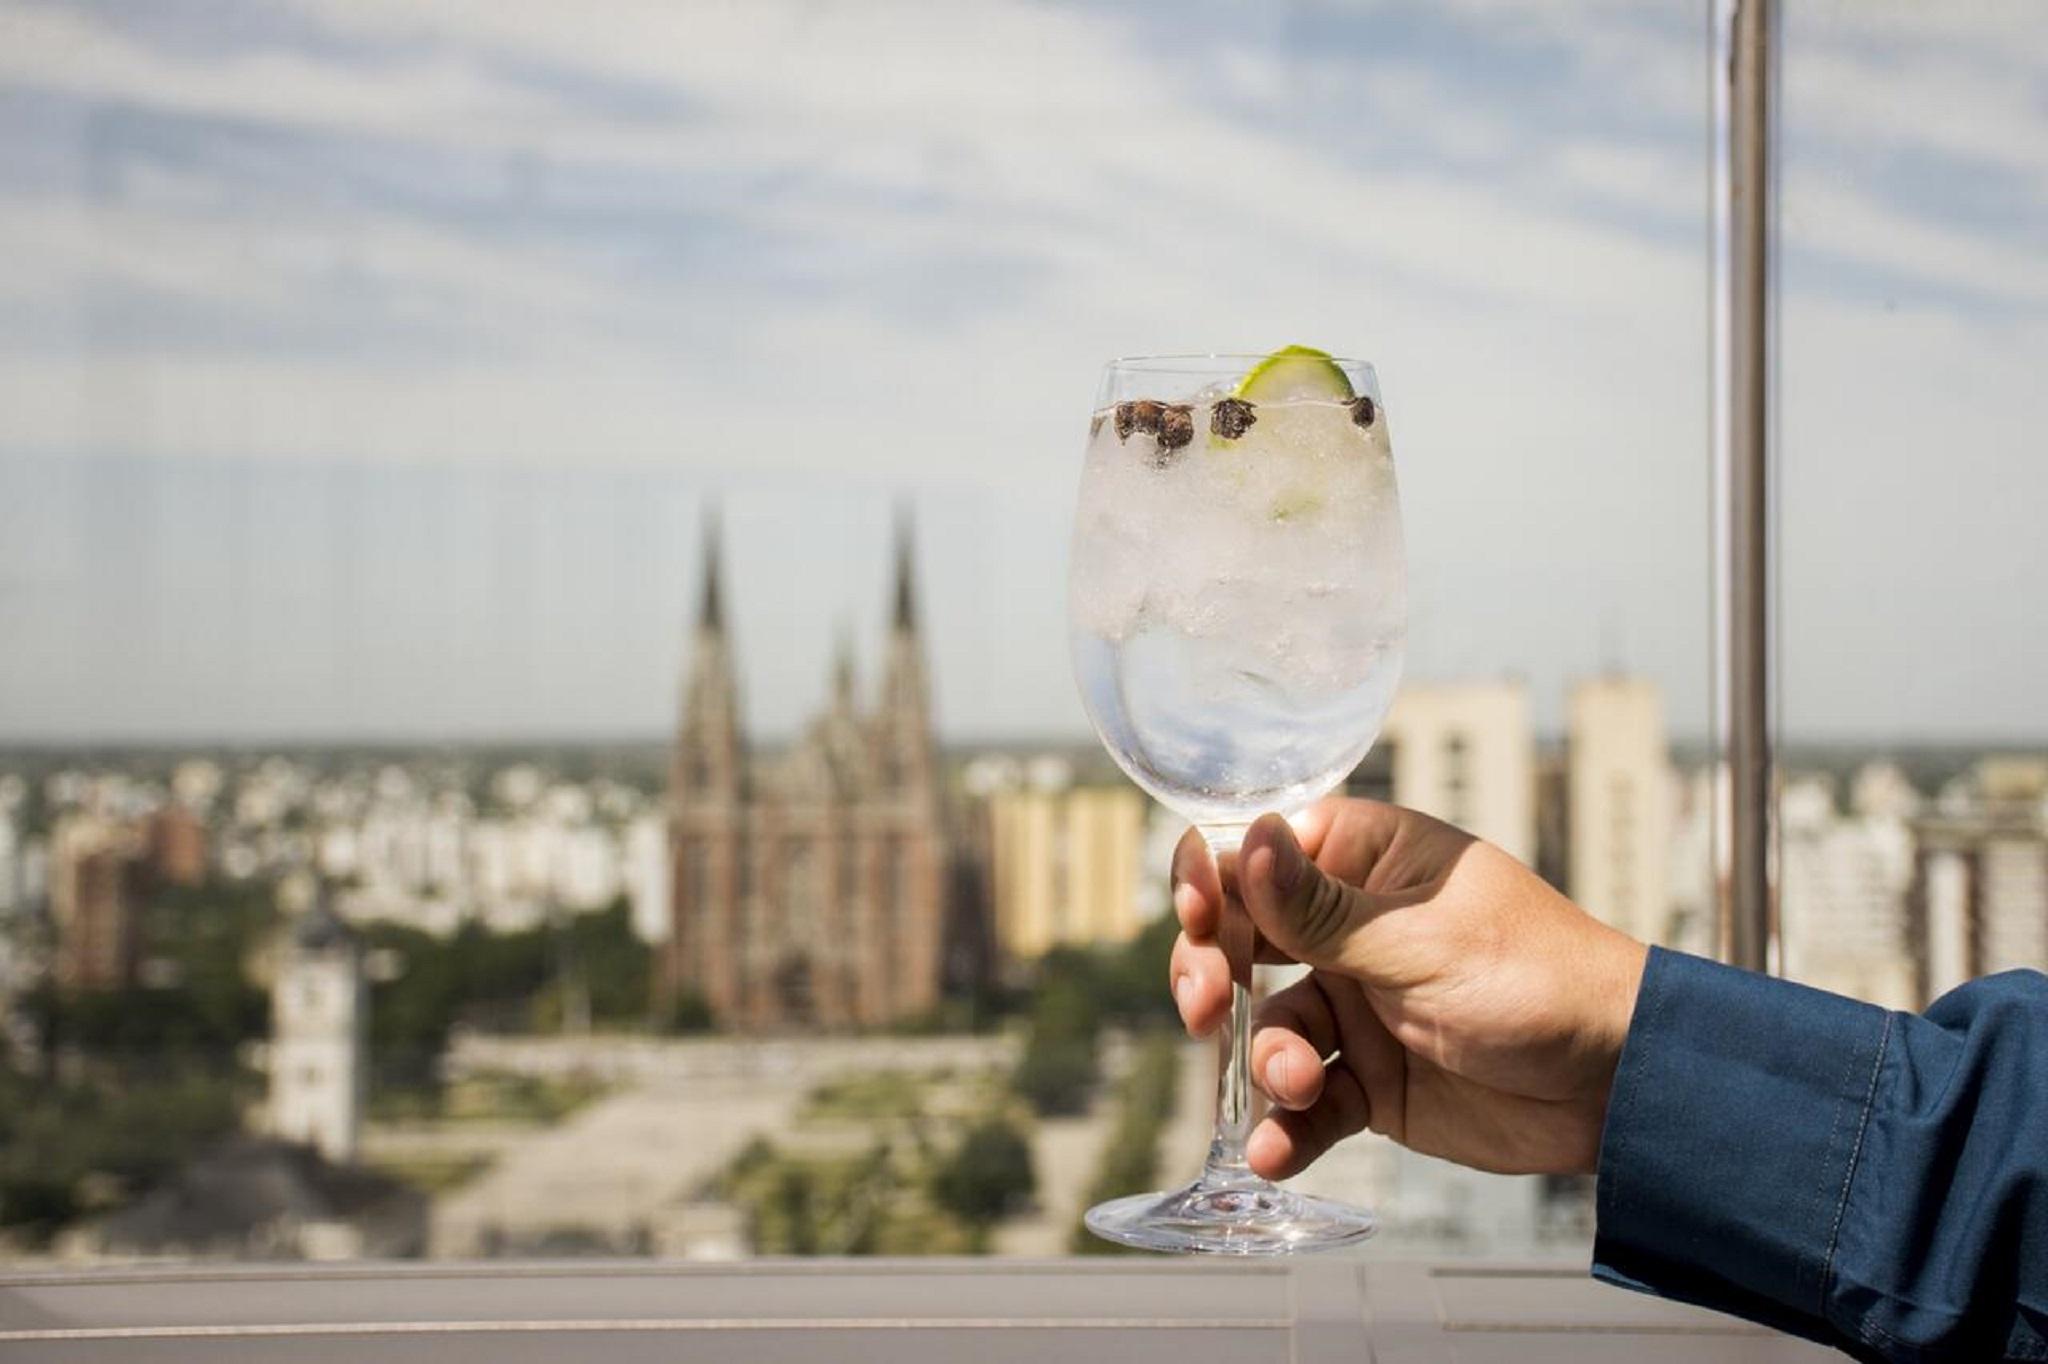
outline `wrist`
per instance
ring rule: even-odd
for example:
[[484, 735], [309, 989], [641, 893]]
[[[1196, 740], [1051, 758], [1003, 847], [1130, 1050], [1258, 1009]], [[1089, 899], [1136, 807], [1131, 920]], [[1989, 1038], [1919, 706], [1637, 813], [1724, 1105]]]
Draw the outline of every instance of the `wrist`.
[[1619, 934], [1621, 938], [1620, 958], [1615, 979], [1615, 995], [1610, 1019], [1614, 1030], [1614, 1045], [1617, 1056], [1628, 1034], [1636, 1007], [1649, 953], [1648, 945]]
[[1648, 957], [1648, 946], [1613, 929], [1602, 929], [1609, 940], [1602, 955], [1605, 964], [1595, 990], [1589, 992], [1593, 1013], [1588, 1025], [1591, 1042], [1590, 1051], [1596, 1062], [1602, 1094], [1610, 1087], [1633, 1020]]
[[1593, 1175], [1598, 1168], [1612, 1095], [1648, 961], [1648, 947], [1614, 930], [1602, 928], [1607, 939], [1597, 957], [1602, 967], [1592, 975], [1586, 992], [1589, 1008], [1582, 1030], [1584, 1084], [1578, 1109], [1582, 1128], [1569, 1170], [1573, 1173]]

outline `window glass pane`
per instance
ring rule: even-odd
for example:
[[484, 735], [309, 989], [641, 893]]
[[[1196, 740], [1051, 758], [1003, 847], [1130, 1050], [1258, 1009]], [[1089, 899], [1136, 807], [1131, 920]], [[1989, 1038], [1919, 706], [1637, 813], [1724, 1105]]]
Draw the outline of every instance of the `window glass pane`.
[[1782, 806], [1782, 949], [1791, 975], [1888, 1004], [1913, 1007], [1970, 976], [2011, 966], [2048, 967], [2048, 770], [2038, 760], [2048, 734], [2048, 646], [2038, 625], [2048, 546], [2037, 523], [2048, 485], [2036, 438], [2048, 411], [2039, 377], [2048, 357], [2048, 114], [2041, 97], [2048, 66], [2048, 12], [2025, 4], [1853, 7], [1800, 3], [1786, 6], [1781, 179], [1780, 412], [1784, 775]]
[[[107, 4], [14, 6], [0, 23], [0, 1097], [0, 1246], [11, 1256], [1067, 1253], [1086, 1197], [1190, 1174], [1207, 1143], [1214, 1061], [1206, 1047], [1165, 1041], [1166, 855], [1182, 827], [1118, 774], [1089, 730], [1068, 663], [1066, 552], [1095, 385], [1111, 356], [1319, 346], [1374, 362], [1401, 483], [1410, 603], [1405, 684], [1377, 747], [1346, 786], [1465, 821], [1631, 932], [1702, 946], [1712, 885], [1697, 759], [1706, 723], [1706, 53], [1697, 14], [1629, 4], [1026, 3], [653, 5]], [[1471, 1176], [1361, 1137], [1301, 1182], [1379, 1208], [1392, 1254], [1585, 1258], [1584, 1184]], [[1919, 332], [1832, 392], [1853, 433], [1966, 464], [1983, 459], [2015, 353]], [[2028, 205], [1990, 177], [1957, 182], [2005, 253], [1948, 263], [1950, 233], [1902, 210], [1829, 287], [1860, 291], [1901, 260], [2013, 307], [1980, 323], [2022, 334], [2030, 266], [2011, 218]], [[242, 1177], [300, 1205], [353, 1189], [348, 1236], [186, 1213]]]

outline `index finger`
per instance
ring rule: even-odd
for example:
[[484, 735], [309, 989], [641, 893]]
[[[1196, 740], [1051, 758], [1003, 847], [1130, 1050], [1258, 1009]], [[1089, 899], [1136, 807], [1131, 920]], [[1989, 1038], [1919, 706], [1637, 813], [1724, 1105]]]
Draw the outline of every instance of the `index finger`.
[[1198, 829], [1190, 827], [1181, 838], [1174, 851], [1171, 876], [1173, 907], [1183, 929], [1192, 941], [1203, 944], [1213, 941], [1218, 933], [1224, 900], [1221, 879], [1213, 857]]

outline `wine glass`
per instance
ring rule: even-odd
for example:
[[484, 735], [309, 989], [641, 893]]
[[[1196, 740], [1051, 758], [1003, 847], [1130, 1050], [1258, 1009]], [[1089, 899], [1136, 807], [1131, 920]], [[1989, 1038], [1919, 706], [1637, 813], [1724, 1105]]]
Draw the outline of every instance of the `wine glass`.
[[[1371, 748], [1395, 692], [1405, 652], [1405, 566], [1396, 481], [1376, 376], [1369, 365], [1293, 348], [1269, 357], [1216, 355], [1123, 359], [1108, 365], [1093, 413], [1073, 536], [1069, 591], [1070, 638], [1077, 681], [1090, 719], [1117, 765], [1150, 794], [1195, 825], [1218, 857], [1235, 851], [1248, 824], [1263, 811], [1298, 812], [1338, 786]], [[1153, 1250], [1276, 1255], [1329, 1248], [1365, 1239], [1377, 1226], [1369, 1211], [1283, 1189], [1251, 1173], [1244, 1156], [1254, 1111], [1248, 1076], [1249, 990], [1255, 936], [1241, 904], [1228, 905], [1221, 938], [1233, 975], [1231, 1012], [1223, 1034], [1215, 1134], [1201, 1175], [1184, 1188], [1117, 1199], [1088, 1210], [1085, 1224], [1100, 1237]]]

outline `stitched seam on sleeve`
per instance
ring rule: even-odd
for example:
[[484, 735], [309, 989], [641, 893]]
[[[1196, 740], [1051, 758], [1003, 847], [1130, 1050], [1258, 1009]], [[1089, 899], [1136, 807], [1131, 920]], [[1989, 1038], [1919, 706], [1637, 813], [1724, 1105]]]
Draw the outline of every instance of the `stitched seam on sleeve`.
[[[1837, 1097], [1831, 1108], [1829, 1133], [1822, 1154], [1810, 1205], [1812, 1211], [1806, 1219], [1807, 1225], [1815, 1224], [1824, 1212], [1833, 1157], [1842, 1125], [1842, 1118], [1850, 1113], [1846, 1091], [1853, 1078], [1857, 1058], [1852, 1049], [1845, 1055], [1843, 1073], [1836, 1087]], [[1815, 1315], [1824, 1316], [1825, 1292], [1832, 1256], [1832, 1237], [1820, 1260], [1812, 1264], [1815, 1276], [1814, 1296], [1810, 1309]], [[1802, 1282], [1805, 1265], [1803, 1255], [1794, 1263], [1794, 1283]]]
[[1884, 1024], [1876, 1047], [1855, 1136], [1842, 1179], [1841, 1189], [1829, 1235], [1823, 1266], [1820, 1299], [1824, 1312], [1827, 1294], [1831, 1283], [1840, 1234], [1850, 1192], [1875, 1099], [1875, 1095], [1895, 1016], [1888, 1010], [1884, 1015]]

